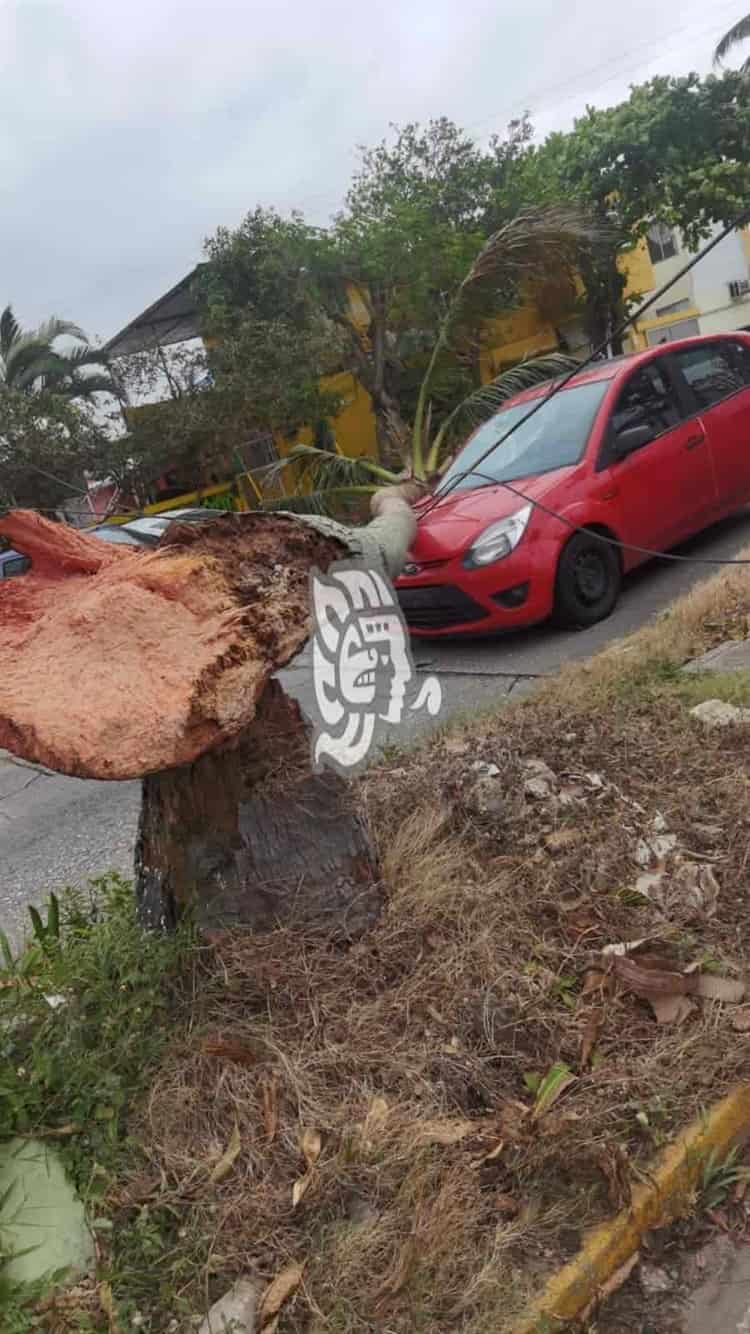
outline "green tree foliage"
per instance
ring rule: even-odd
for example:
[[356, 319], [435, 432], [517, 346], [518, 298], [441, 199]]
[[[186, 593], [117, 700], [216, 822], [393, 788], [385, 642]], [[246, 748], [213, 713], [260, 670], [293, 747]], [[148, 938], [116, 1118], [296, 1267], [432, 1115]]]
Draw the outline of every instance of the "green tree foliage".
[[[350, 359], [373, 400], [382, 458], [393, 460], [402, 450], [407, 431], [405, 422], [414, 414], [423, 376], [448, 307], [472, 261], [489, 235], [511, 214], [501, 197], [509, 167], [523, 151], [532, 131], [526, 120], [511, 124], [506, 140], [495, 139], [485, 152], [447, 118], [440, 118], [423, 127], [410, 123], [373, 148], [360, 148], [360, 165], [332, 230], [318, 242], [316, 272], [329, 316], [338, 323], [347, 342]], [[442, 354], [432, 369], [433, 409], [436, 416], [448, 412], [477, 379], [477, 329], [466, 327], [459, 356]], [[365, 311], [365, 322], [352, 323], [349, 296], [352, 285]], [[505, 294], [512, 305], [515, 293]]]
[[208, 361], [214, 381], [211, 409], [219, 429], [233, 432], [257, 429], [290, 433], [304, 423], [313, 423], [338, 409], [338, 399], [321, 387], [320, 378], [342, 368], [341, 339], [331, 321], [326, 316], [310, 264], [317, 245], [316, 234], [297, 214], [286, 220], [273, 210], [257, 209], [248, 214], [236, 230], [219, 229], [206, 245], [208, 259], [196, 282], [202, 309], [202, 329], [209, 346]]
[[543, 188], [546, 198], [572, 199], [611, 228], [612, 242], [607, 256], [597, 255], [583, 270], [586, 292], [585, 305], [590, 335], [597, 342], [622, 318], [625, 280], [616, 265], [617, 257], [643, 235], [654, 219], [679, 228], [692, 248], [708, 236], [713, 225], [733, 222], [747, 210], [750, 199], [750, 85], [742, 73], [728, 72], [721, 76], [658, 77], [632, 89], [628, 100], [608, 109], [589, 108], [570, 133], [552, 133], [541, 147], [529, 149], [517, 166], [518, 190], [531, 198]]
[[102, 464], [106, 458], [107, 443], [88, 411], [60, 395], [44, 390], [31, 394], [24, 389], [5, 388], [0, 391], [0, 508], [23, 507], [55, 510], [86, 488], [85, 473], [89, 471], [101, 476]]

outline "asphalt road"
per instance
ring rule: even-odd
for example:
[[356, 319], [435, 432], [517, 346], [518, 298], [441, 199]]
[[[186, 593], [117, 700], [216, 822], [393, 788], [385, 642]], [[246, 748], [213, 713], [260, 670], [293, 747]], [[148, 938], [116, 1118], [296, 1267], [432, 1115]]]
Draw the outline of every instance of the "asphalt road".
[[[89, 878], [112, 868], [126, 875], [131, 873], [140, 784], [86, 782], [41, 772], [21, 764], [0, 752], [0, 925], [16, 939], [25, 918], [25, 905], [64, 885], [84, 883]], [[413, 641], [417, 670], [441, 676], [444, 700], [439, 719], [492, 703], [525, 689], [536, 677], [553, 675], [562, 663], [585, 659], [611, 641], [631, 632], [712, 571], [700, 566], [656, 561], [628, 578], [619, 605], [609, 619], [585, 632], [560, 632], [545, 626], [504, 638], [464, 641]], [[727, 559], [750, 542], [750, 511], [745, 511], [680, 548], [680, 554]], [[305, 704], [312, 695], [308, 661], [304, 654], [283, 675], [285, 687]], [[412, 716], [390, 739], [403, 742], [430, 722], [425, 714]]]

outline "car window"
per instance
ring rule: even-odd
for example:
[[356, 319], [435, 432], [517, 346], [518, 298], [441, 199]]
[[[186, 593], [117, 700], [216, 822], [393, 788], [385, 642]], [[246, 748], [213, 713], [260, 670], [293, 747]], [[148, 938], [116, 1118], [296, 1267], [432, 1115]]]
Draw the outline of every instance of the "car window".
[[[536, 399], [504, 408], [477, 430], [457, 456], [443, 477], [443, 484], [452, 483], [452, 489], [466, 489], [492, 483], [508, 482], [577, 463], [583, 454], [596, 413], [610, 381], [603, 379], [569, 387], [555, 394], [546, 402]], [[497, 448], [479, 463], [483, 454], [496, 444]], [[476, 462], [477, 473], [470, 471]]]
[[138, 541], [134, 535], [130, 534], [121, 527], [116, 527], [97, 528], [93, 530], [92, 534], [101, 540], [116, 544], [123, 544], [131, 546], [135, 546], [139, 545]]
[[31, 559], [25, 556], [20, 556], [4, 561], [0, 567], [2, 573], [2, 577], [9, 577], [22, 574], [29, 570], [31, 566]]
[[160, 537], [169, 525], [170, 520], [159, 516], [153, 516], [130, 521], [125, 527], [135, 533], [141, 535], [150, 536], [156, 538]]
[[740, 369], [735, 366], [730, 345], [726, 343], [712, 343], [675, 351], [673, 355], [676, 364], [688, 383], [694, 395], [699, 410], [708, 408], [744, 386]]
[[750, 345], [744, 343], [731, 341], [728, 345], [731, 350], [734, 364], [738, 371], [744, 384], [750, 386]]
[[675, 393], [662, 368], [652, 362], [638, 370], [628, 379], [617, 401], [611, 417], [611, 428], [615, 438], [623, 432], [636, 427], [647, 426], [653, 439], [679, 423], [683, 415]]

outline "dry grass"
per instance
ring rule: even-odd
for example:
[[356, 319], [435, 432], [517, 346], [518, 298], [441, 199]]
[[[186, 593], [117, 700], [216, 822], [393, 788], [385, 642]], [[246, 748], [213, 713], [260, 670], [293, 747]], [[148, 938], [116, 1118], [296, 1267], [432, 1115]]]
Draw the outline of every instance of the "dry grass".
[[[647, 936], [680, 965], [696, 960], [731, 977], [750, 971], [746, 926], [750, 824], [750, 759], [745, 732], [702, 732], [689, 717], [669, 679], [674, 664], [749, 625], [749, 576], [734, 571], [702, 586], [656, 623], [511, 711], [471, 721], [368, 775], [359, 790], [380, 854], [388, 900], [380, 922], [350, 948], [295, 931], [225, 937], [205, 953], [195, 1006], [132, 1129], [142, 1145], [153, 1198], [173, 1210], [188, 1232], [208, 1239], [184, 1293], [198, 1308], [251, 1266], [269, 1279], [291, 1260], [306, 1262], [303, 1286], [282, 1317], [281, 1330], [361, 1334], [370, 1330], [501, 1334], [545, 1273], [578, 1246], [582, 1227], [621, 1203], [657, 1146], [740, 1078], [750, 1078], [750, 1044], [729, 1007], [707, 1002], [684, 1026], [659, 1028], [645, 1002], [625, 993], [607, 998], [581, 993], [591, 955], [609, 943]], [[634, 847], [659, 813], [687, 851], [713, 867], [720, 885], [718, 911], [710, 917], [675, 900], [665, 911], [634, 894]], [[529, 1083], [563, 1061], [577, 1076], [548, 1114], [533, 1121]], [[523, 795], [524, 763], [540, 757], [555, 773], [553, 792], [541, 800]], [[143, 1194], [143, 1175], [120, 1189], [121, 1224], [127, 1223]], [[223, 1180], [210, 1180], [237, 1127], [242, 1148]], [[309, 1168], [300, 1145], [304, 1130], [320, 1132], [321, 1152]], [[499, 765], [501, 775], [487, 781], [472, 767], [478, 759]], [[599, 1032], [591, 1063], [581, 1060], [583, 1044], [595, 1027]], [[309, 1171], [301, 1201], [293, 1207], [293, 1186]]]

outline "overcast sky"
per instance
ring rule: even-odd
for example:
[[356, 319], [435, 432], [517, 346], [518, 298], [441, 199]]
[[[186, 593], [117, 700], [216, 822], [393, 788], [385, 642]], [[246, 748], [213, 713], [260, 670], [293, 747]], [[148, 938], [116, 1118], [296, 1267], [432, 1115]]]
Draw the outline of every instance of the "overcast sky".
[[527, 109], [540, 133], [567, 127], [588, 103], [607, 106], [626, 96], [628, 85], [658, 73], [706, 72], [715, 40], [748, 6], [748, 0], [686, 0], [677, 7], [636, 0], [612, 9], [600, 0], [412, 0], [273, 0], [212, 0], [0, 0], [0, 174], [4, 195], [0, 217], [0, 252], [5, 258], [0, 304], [11, 301], [23, 325], [33, 325], [52, 313], [78, 321], [92, 337], [107, 338], [181, 277], [200, 257], [203, 238], [221, 224], [233, 225], [255, 204], [302, 209], [311, 221], [322, 224], [339, 205], [356, 161], [355, 145], [382, 139], [390, 123], [447, 115], [483, 140]]

